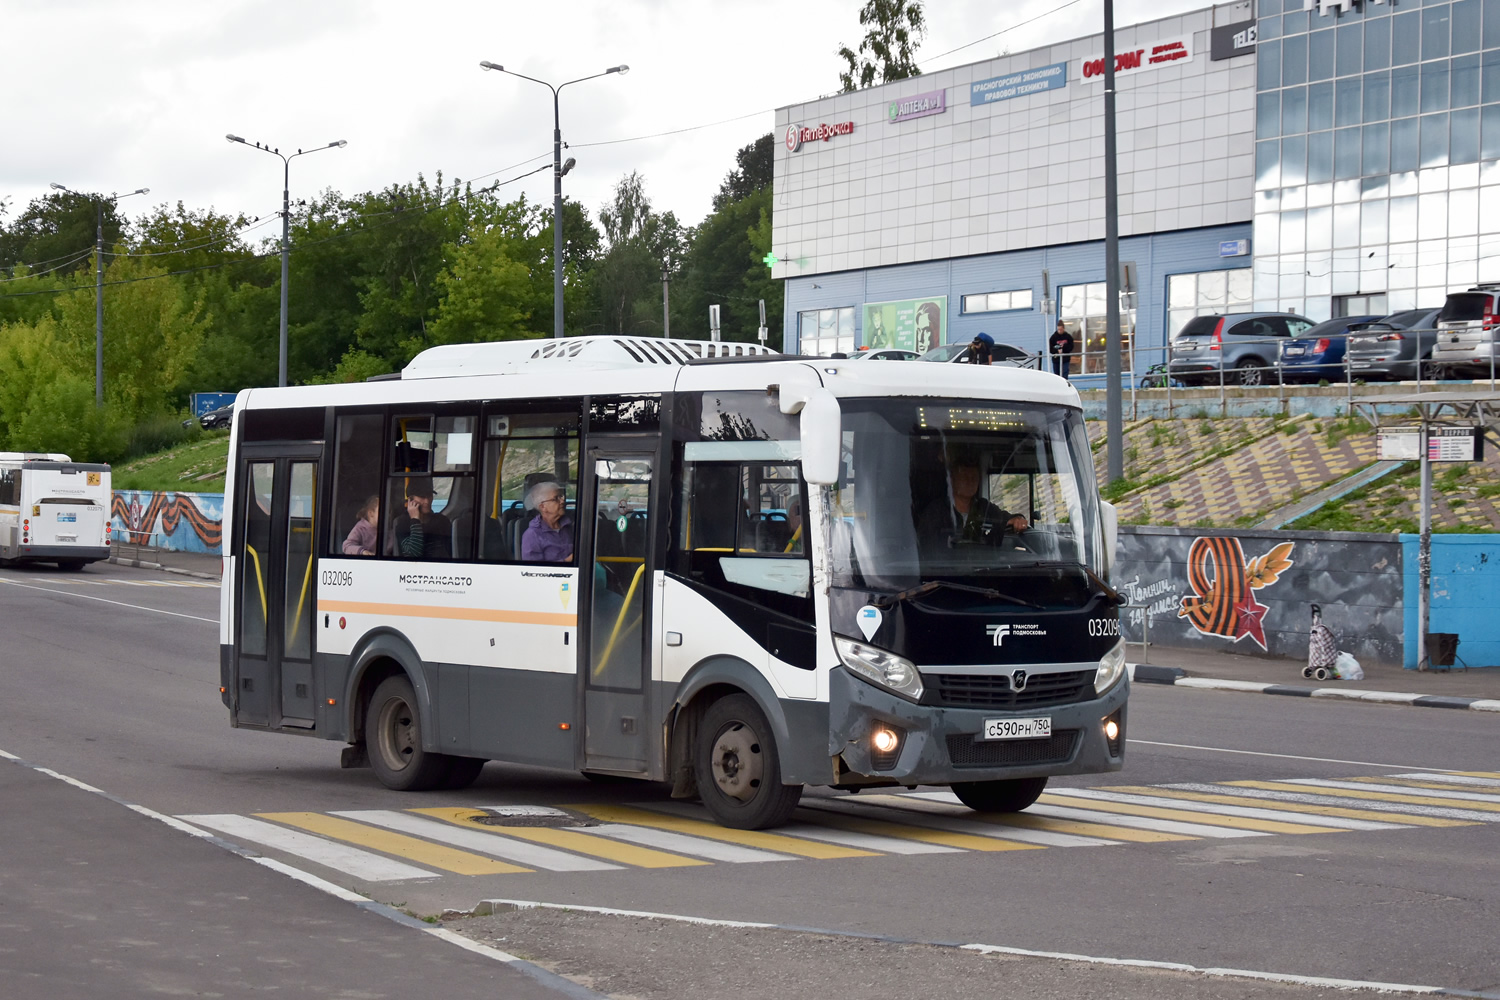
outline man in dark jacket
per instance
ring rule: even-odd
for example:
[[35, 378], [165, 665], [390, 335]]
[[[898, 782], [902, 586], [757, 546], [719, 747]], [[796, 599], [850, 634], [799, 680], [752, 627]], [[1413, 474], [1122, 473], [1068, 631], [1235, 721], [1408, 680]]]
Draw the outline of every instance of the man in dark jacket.
[[1067, 329], [1063, 321], [1059, 320], [1055, 331], [1049, 339], [1048, 344], [1054, 374], [1058, 375], [1066, 379], [1070, 378], [1071, 355], [1074, 349], [1075, 343], [1074, 339]]

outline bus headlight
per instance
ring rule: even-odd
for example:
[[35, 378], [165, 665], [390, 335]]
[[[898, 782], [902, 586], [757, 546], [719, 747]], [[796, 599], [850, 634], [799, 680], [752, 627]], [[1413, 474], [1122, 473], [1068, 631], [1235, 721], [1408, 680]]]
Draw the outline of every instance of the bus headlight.
[[893, 653], [849, 639], [836, 636], [835, 642], [842, 664], [865, 679], [914, 701], [919, 700], [923, 692], [923, 683], [919, 671], [912, 662]]
[[1100, 659], [1094, 686], [1097, 695], [1101, 695], [1117, 684], [1126, 671], [1125, 643], [1123, 639]]

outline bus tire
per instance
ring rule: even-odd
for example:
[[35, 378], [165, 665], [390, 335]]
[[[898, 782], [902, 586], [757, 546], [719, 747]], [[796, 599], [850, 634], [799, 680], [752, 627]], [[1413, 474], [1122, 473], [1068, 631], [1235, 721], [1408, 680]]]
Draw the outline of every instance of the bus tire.
[[952, 790], [964, 805], [978, 812], [1019, 812], [1034, 804], [1045, 789], [1048, 781], [1046, 777], [956, 783], [951, 786]]
[[420, 716], [416, 697], [410, 682], [404, 674], [386, 678], [376, 689], [369, 703], [365, 732], [370, 764], [382, 784], [394, 790], [417, 791], [440, 787], [449, 774], [451, 759], [443, 755], [423, 750]]
[[450, 762], [449, 770], [439, 787], [446, 790], [460, 790], [470, 787], [478, 778], [487, 760], [482, 758], [449, 755], [445, 758]]
[[769, 722], [755, 701], [746, 694], [732, 694], [719, 699], [708, 706], [698, 730], [698, 744], [693, 761], [700, 797], [707, 810], [720, 825], [736, 829], [765, 829], [786, 823], [801, 797], [802, 785], [782, 785], [779, 756]]

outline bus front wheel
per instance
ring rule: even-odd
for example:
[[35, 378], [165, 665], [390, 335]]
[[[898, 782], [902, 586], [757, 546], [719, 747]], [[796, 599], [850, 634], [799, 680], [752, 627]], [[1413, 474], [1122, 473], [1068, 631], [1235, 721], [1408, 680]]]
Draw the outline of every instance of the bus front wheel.
[[410, 681], [403, 675], [388, 677], [376, 689], [370, 703], [366, 720], [365, 735], [371, 765], [381, 783], [392, 789], [406, 791], [426, 790], [438, 787], [449, 776], [450, 760], [445, 755], [423, 751], [421, 727], [416, 698]]
[[952, 790], [964, 805], [978, 812], [1016, 812], [1024, 810], [1035, 803], [1047, 785], [1047, 777], [956, 783], [951, 786]]
[[768, 721], [753, 699], [741, 693], [720, 698], [709, 706], [698, 729], [698, 744], [694, 757], [696, 780], [703, 805], [720, 825], [737, 829], [765, 829], [785, 823], [801, 798], [802, 786], [781, 784], [779, 757]]

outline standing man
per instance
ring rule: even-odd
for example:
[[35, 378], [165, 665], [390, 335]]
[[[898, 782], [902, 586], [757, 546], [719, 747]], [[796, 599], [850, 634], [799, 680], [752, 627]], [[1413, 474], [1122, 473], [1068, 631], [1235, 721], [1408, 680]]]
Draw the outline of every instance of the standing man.
[[1067, 329], [1063, 321], [1059, 320], [1056, 325], [1056, 329], [1048, 341], [1049, 351], [1051, 355], [1053, 372], [1066, 380], [1070, 378], [1071, 355], [1074, 349], [1074, 339]]

